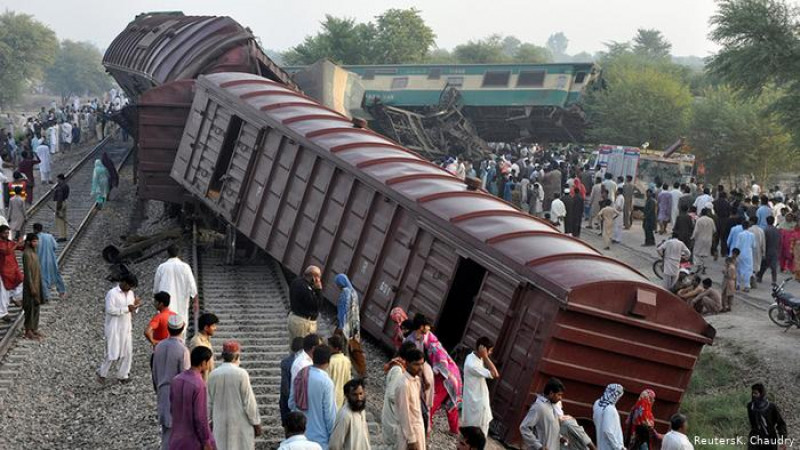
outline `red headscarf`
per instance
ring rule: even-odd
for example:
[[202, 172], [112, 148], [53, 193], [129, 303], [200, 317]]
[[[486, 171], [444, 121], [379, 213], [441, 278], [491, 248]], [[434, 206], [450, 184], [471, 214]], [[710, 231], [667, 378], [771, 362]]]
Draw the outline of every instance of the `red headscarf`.
[[645, 389], [640, 395], [631, 412], [630, 419], [634, 428], [641, 425], [652, 427], [654, 426], [654, 417], [652, 411], [653, 404], [655, 400], [655, 394], [653, 390], [649, 389]]

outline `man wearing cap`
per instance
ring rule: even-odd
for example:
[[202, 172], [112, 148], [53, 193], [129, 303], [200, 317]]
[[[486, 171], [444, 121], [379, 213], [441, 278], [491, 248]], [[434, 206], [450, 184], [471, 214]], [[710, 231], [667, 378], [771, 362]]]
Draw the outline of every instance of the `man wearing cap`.
[[169, 337], [159, 342], [155, 347], [151, 374], [158, 401], [158, 416], [161, 427], [162, 450], [168, 450], [169, 440], [172, 424], [170, 409], [170, 384], [173, 378], [190, 367], [190, 354], [180, 338], [185, 325], [180, 316], [173, 314], [168, 317], [167, 326]]
[[117, 377], [123, 383], [128, 382], [132, 359], [132, 314], [141, 306], [141, 301], [134, 293], [132, 289], [138, 284], [135, 276], [131, 274], [126, 274], [121, 279], [116, 287], [108, 291], [105, 298], [105, 315], [104, 332], [106, 344], [106, 353], [104, 361], [97, 371], [100, 383], [104, 383], [114, 362], [118, 362]]
[[241, 350], [238, 342], [234, 340], [224, 342], [222, 354], [223, 363], [217, 368], [212, 371], [208, 378], [208, 407], [211, 412], [211, 419], [214, 437], [218, 450], [233, 449], [255, 449], [255, 437], [261, 434], [261, 420], [255, 396], [250, 381], [248, 372], [239, 366]]
[[290, 313], [288, 317], [288, 328], [290, 336], [290, 343], [296, 337], [304, 337], [309, 334], [317, 332], [317, 319], [321, 307], [322, 299], [321, 292], [322, 288], [320, 267], [310, 266], [305, 269], [303, 277], [298, 277], [291, 283], [290, 290]]

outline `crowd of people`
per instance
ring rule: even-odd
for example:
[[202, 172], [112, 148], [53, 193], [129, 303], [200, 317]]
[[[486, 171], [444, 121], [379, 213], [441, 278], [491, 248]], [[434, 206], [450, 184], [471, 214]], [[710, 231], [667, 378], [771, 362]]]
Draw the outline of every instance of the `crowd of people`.
[[[643, 247], [656, 247], [656, 234], [667, 237], [657, 247], [657, 252], [664, 260], [663, 286], [678, 295], [699, 312], [709, 314], [730, 311], [735, 291], [748, 292], [762, 282], [763, 276], [769, 270], [772, 284], [776, 284], [779, 272], [790, 272], [800, 279], [800, 223], [797, 200], [781, 192], [778, 186], [765, 191], [755, 182], [746, 189], [726, 189], [724, 185], [698, 184], [694, 178], [665, 182], [658, 178], [642, 189], [631, 176], [616, 176], [602, 167], [590, 167], [585, 154], [570, 148], [547, 150], [539, 147], [501, 146], [497, 148], [506, 153], [487, 157], [478, 163], [451, 157], [439, 162], [444, 169], [461, 178], [480, 180], [481, 187], [524, 211], [548, 221], [560, 231], [580, 238], [582, 230], [596, 230], [602, 238], [604, 250], [622, 242], [624, 230], [630, 230], [634, 222], [634, 196], [640, 193], [645, 196], [642, 212]], [[725, 266], [718, 280], [723, 289], [713, 288], [713, 279], [704, 275], [712, 259], [724, 258]], [[699, 266], [699, 276], [684, 278], [691, 263]]]

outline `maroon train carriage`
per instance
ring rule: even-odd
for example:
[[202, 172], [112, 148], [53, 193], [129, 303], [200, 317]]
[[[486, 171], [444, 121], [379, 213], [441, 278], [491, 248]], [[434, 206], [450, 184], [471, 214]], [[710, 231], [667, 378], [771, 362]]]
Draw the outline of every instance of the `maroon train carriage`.
[[362, 327], [388, 346], [393, 329], [387, 314], [395, 306], [428, 315], [435, 321], [437, 334], [447, 349], [473, 345], [478, 337], [486, 335], [497, 342], [495, 356], [502, 378], [491, 385], [494, 429], [507, 442], [517, 441], [519, 423], [548, 378], [555, 376], [563, 380], [568, 390], [564, 407], [574, 417], [591, 420], [591, 406], [609, 382], [619, 382], [627, 389], [619, 411], [629, 410], [641, 390], [652, 387], [657, 393], [656, 411], [660, 430], [679, 406], [702, 346], [711, 343], [716, 332], [703, 318], [674, 295], [654, 285], [635, 269], [602, 255], [583, 242], [555, 231], [551, 226], [482, 191], [469, 191], [463, 182], [405, 148], [369, 130], [354, 127], [349, 120], [301, 94], [272, 81], [245, 73], [222, 73], [199, 77], [190, 115], [171, 175], [179, 184], [294, 273], [299, 273], [311, 263], [322, 267], [325, 297], [337, 299], [334, 275], [346, 272], [362, 298]]
[[158, 200], [179, 204], [191, 198], [169, 176], [193, 95], [193, 80], [200, 74], [235, 71], [258, 74], [299, 90], [288, 74], [267, 57], [258, 45], [253, 34], [230, 17], [202, 16], [186, 16], [179, 12], [141, 13], [115, 38], [104, 55], [103, 65], [134, 103], [115, 119], [136, 138], [138, 147], [136, 172], [140, 198]]

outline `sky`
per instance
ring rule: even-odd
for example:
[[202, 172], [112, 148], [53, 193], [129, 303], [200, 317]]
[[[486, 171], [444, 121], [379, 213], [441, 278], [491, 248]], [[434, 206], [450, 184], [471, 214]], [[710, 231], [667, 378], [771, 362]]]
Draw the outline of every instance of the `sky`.
[[430, 0], [282, 0], [215, 0], [73, 0], [63, 1], [41, 0], [0, 0], [0, 11], [8, 10], [30, 14], [53, 29], [59, 38], [92, 42], [103, 50], [137, 13], [148, 11], [182, 11], [187, 14], [204, 15], [227, 15], [253, 30], [267, 49], [284, 50], [301, 42], [306, 35], [317, 33], [326, 14], [368, 22], [387, 9], [416, 7], [437, 36], [436, 45], [441, 48], [451, 49], [461, 43], [482, 38], [494, 33], [517, 36], [521, 41], [543, 45], [552, 33], [563, 31], [569, 40], [568, 55], [585, 51], [593, 53], [604, 49], [603, 42], [631, 40], [638, 28], [658, 28], [673, 45], [673, 55], [680, 56], [694, 55], [704, 57], [714, 53], [718, 47], [708, 39], [709, 19], [716, 11], [715, 0]]

